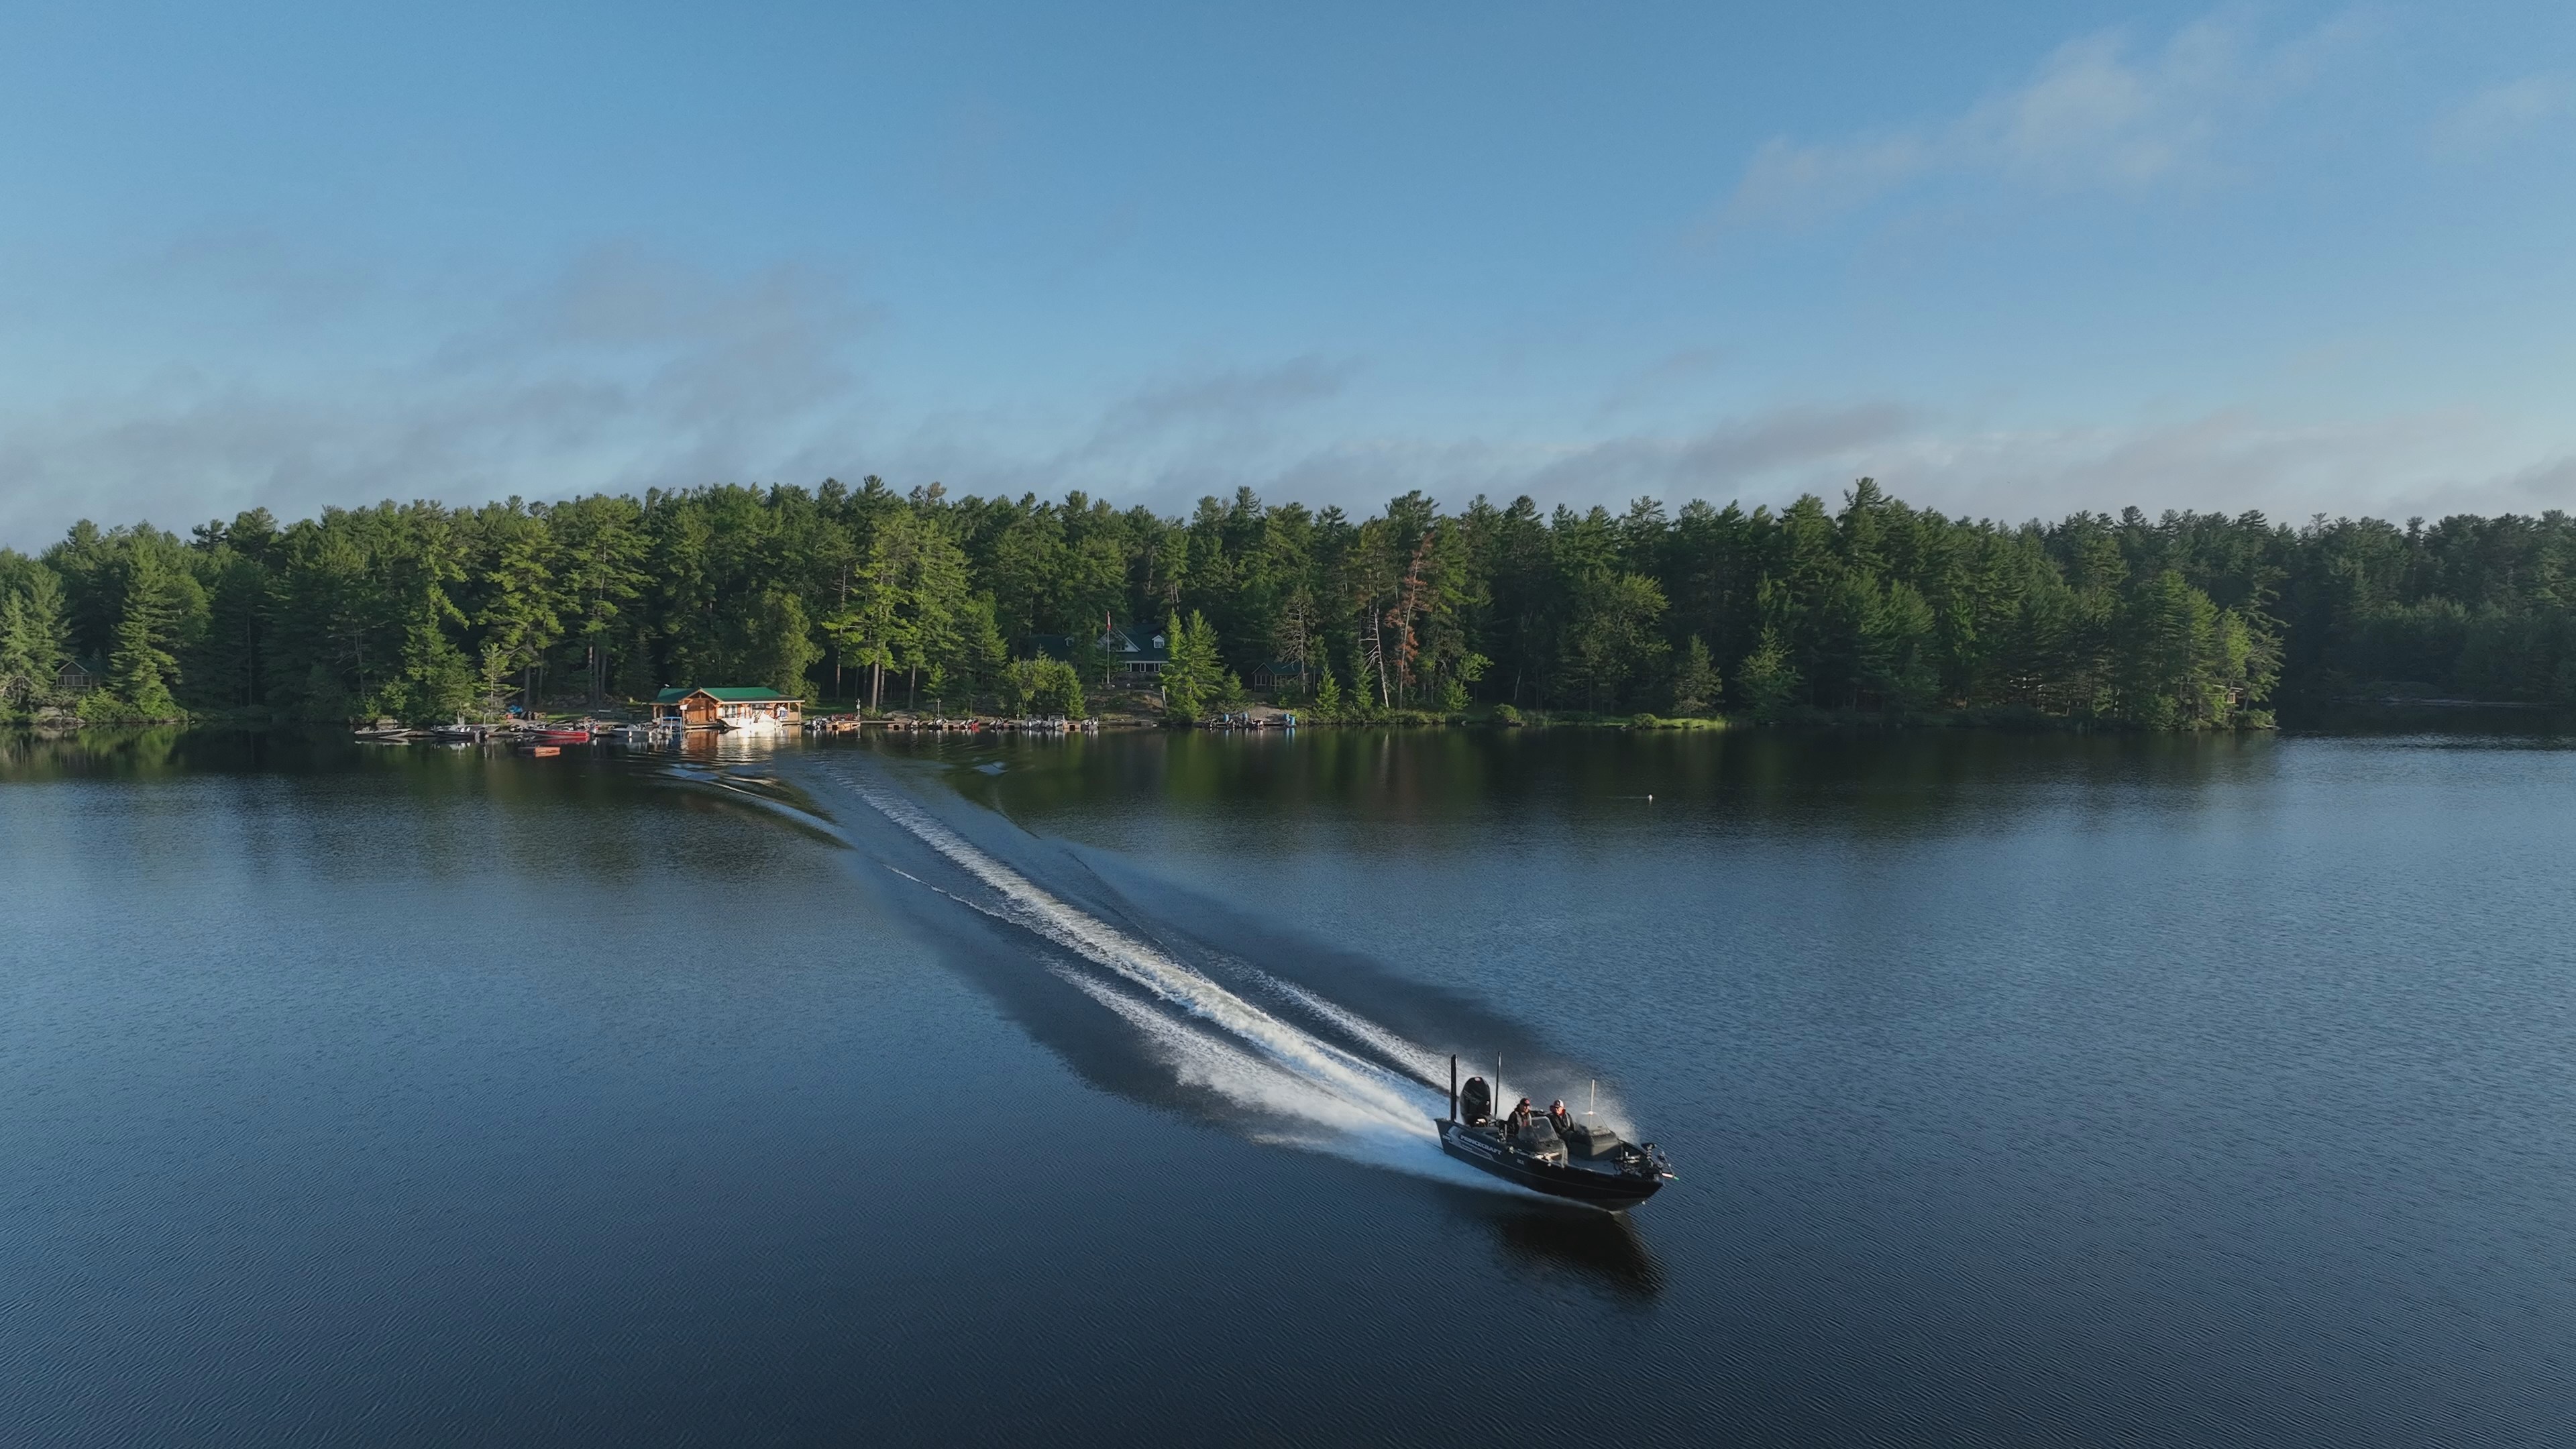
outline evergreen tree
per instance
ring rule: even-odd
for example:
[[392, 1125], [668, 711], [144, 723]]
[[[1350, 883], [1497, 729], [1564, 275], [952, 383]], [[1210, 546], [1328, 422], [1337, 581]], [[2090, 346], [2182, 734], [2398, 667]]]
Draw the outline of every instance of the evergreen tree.
[[1185, 625], [1177, 612], [1170, 615], [1167, 633], [1169, 658], [1161, 677], [1166, 717], [1175, 722], [1194, 722], [1223, 697], [1226, 682], [1214, 632], [1204, 615], [1194, 610]]
[[582, 641], [586, 691], [594, 708], [602, 699], [611, 676], [611, 654], [627, 609], [640, 597], [648, 578], [641, 567], [651, 547], [642, 527], [642, 511], [631, 499], [602, 494], [571, 500], [552, 509], [546, 516], [559, 548], [559, 593], [571, 632]]
[[1616, 710], [1623, 692], [1633, 694], [1636, 686], [1656, 676], [1669, 647], [1659, 629], [1666, 605], [1661, 589], [1651, 580], [1639, 574], [1594, 572], [1575, 580], [1572, 610], [1566, 629], [1562, 667], [1569, 682], [1578, 687], [1587, 709]]
[[1341, 717], [1366, 720], [1377, 717], [1383, 697], [1377, 672], [1370, 657], [1363, 655], [1357, 659], [1354, 670], [1354, 687], [1340, 708]]
[[500, 710], [503, 678], [520, 673], [522, 700], [532, 712], [537, 706], [535, 671], [562, 628], [554, 603], [552, 559], [554, 541], [545, 520], [528, 512], [515, 497], [503, 505], [490, 506], [474, 517], [487, 554], [466, 577], [481, 600], [473, 621], [481, 636], [482, 679], [488, 710]]
[[1671, 689], [1671, 708], [1676, 715], [1687, 717], [1706, 714], [1718, 696], [1720, 682], [1706, 645], [1698, 634], [1692, 634], [1688, 638], [1674, 673]]
[[807, 689], [806, 672], [823, 652], [815, 646], [804, 608], [794, 594], [777, 588], [761, 592], [757, 609], [747, 629], [742, 658], [742, 677], [752, 683], [766, 686], [791, 697], [803, 697]]
[[123, 604], [114, 633], [114, 647], [109, 660], [111, 689], [126, 718], [157, 720], [176, 718], [180, 712], [171, 688], [177, 677], [176, 645], [179, 614], [172, 600], [171, 579], [156, 550], [142, 546], [129, 552]]
[[361, 690], [354, 696], [355, 707], [366, 713], [389, 712], [409, 722], [426, 723], [455, 718], [470, 708], [475, 696], [473, 666], [459, 641], [470, 620], [450, 595], [449, 585], [471, 582], [467, 542], [459, 527], [460, 517], [433, 503], [401, 510], [387, 503], [366, 523], [383, 581], [368, 580], [373, 603], [399, 630], [399, 653], [390, 680], [367, 689], [363, 654], [360, 663]]
[[[959, 618], [958, 643], [951, 676], [970, 696], [996, 689], [1009, 662], [1008, 646], [996, 623], [994, 599], [988, 594], [978, 594], [970, 598], [966, 608]], [[1082, 675], [1077, 669], [1077, 692]]]
[[70, 661], [69, 634], [59, 581], [50, 568], [11, 551], [0, 549], [0, 708], [31, 709], [56, 698], [61, 670]]
[[[424, 725], [462, 717], [477, 699], [476, 679], [465, 654], [450, 635], [448, 625], [463, 623], [462, 614], [439, 598], [422, 600], [421, 613], [405, 631], [396, 680], [377, 697], [383, 707], [406, 722]], [[372, 713], [376, 706], [360, 704]]]
[[1764, 628], [1753, 651], [1748, 654], [1737, 670], [1737, 686], [1742, 702], [1755, 719], [1768, 723], [1782, 718], [1795, 701], [1802, 685], [1776, 630]]

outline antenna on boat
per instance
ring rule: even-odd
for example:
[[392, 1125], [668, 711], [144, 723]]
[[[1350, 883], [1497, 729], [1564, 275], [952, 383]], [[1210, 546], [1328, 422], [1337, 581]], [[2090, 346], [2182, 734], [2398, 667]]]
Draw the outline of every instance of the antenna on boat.
[[1450, 1058], [1449, 1120], [1452, 1124], [1456, 1124], [1458, 1113], [1458, 1057], [1453, 1053]]
[[1595, 1109], [1597, 1109], [1597, 1078], [1591, 1080], [1590, 1099], [1585, 1116], [1589, 1118], [1595, 1115]]

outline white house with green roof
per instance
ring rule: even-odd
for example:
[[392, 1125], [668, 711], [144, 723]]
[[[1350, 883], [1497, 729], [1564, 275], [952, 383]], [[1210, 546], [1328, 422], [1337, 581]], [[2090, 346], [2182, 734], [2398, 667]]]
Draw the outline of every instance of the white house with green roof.
[[652, 705], [655, 723], [675, 722], [687, 729], [768, 729], [802, 724], [802, 701], [766, 687], [676, 687], [659, 690]]

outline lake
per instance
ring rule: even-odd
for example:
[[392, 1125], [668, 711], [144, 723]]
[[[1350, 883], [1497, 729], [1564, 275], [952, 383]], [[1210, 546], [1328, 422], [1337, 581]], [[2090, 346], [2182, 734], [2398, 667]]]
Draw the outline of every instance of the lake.
[[[2576, 753], [2548, 735], [2430, 734], [2157, 738], [1344, 731], [1024, 740], [895, 739], [551, 758], [209, 733], [0, 742], [0, 1441], [13, 1443], [958, 1442], [1024, 1443], [2093, 1442], [2328, 1444], [2575, 1441]], [[1624, 1218], [1517, 1197], [1438, 1153], [1449, 1053], [1520, 1094], [1568, 1099], [1664, 1146], [1680, 1179]]]

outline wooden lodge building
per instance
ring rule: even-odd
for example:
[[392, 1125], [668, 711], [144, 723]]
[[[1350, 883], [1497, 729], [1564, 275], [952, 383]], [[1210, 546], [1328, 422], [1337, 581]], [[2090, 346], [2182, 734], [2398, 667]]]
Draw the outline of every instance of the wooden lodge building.
[[[1095, 638], [1094, 645], [1105, 658], [1105, 668], [1111, 681], [1139, 685], [1151, 685], [1170, 661], [1169, 640], [1159, 629], [1148, 634], [1125, 626], [1111, 626]], [[1030, 635], [1026, 642], [1026, 657], [1055, 659], [1067, 663], [1077, 663], [1074, 635]]]
[[676, 722], [686, 729], [740, 728], [767, 720], [781, 727], [795, 727], [802, 723], [802, 701], [765, 687], [678, 687], [659, 690], [653, 703], [654, 723]]

